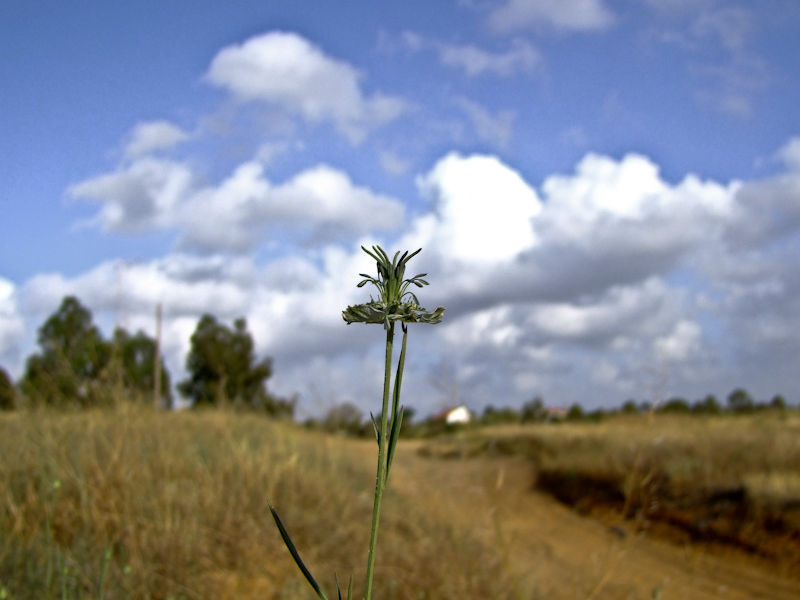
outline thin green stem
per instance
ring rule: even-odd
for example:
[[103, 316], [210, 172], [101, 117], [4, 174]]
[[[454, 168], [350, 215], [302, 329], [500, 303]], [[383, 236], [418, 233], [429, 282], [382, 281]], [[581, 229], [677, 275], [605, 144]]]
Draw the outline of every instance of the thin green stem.
[[391, 389], [391, 378], [394, 322], [392, 322], [387, 330], [385, 368], [385, 373], [381, 419], [381, 430], [380, 434], [377, 472], [372, 525], [369, 548], [365, 592], [364, 600], [371, 600], [372, 586], [380, 511], [381, 500], [385, 485], [386, 455], [386, 447], [389, 404], [389, 397]]

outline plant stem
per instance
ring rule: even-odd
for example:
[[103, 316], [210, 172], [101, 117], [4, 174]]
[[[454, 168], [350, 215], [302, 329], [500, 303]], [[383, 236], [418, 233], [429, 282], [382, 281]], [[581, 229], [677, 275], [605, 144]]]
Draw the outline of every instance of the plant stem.
[[392, 355], [393, 345], [394, 321], [387, 330], [384, 386], [383, 393], [380, 436], [378, 442], [379, 447], [376, 483], [371, 534], [370, 539], [364, 600], [371, 600], [373, 576], [381, 500], [385, 485], [387, 427], [389, 408], [389, 396], [391, 388]]

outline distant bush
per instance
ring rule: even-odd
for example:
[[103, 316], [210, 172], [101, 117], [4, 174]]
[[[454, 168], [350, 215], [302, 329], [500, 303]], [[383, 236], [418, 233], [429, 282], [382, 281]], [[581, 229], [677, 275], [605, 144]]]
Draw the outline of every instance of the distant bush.
[[692, 407], [692, 412], [699, 414], [718, 414], [723, 410], [716, 398], [713, 394], [708, 394], [704, 399], [695, 403]]
[[769, 405], [771, 408], [783, 411], [786, 409], [786, 404], [785, 400], [782, 395], [776, 394], [772, 399]]
[[578, 404], [574, 404], [568, 409], [566, 418], [570, 421], [579, 421], [585, 419], [585, 414], [583, 408]]
[[517, 423], [521, 421], [521, 416], [519, 412], [510, 407], [497, 408], [492, 405], [488, 405], [484, 410], [483, 414], [480, 420], [481, 425], [487, 425], [503, 423]]
[[363, 413], [352, 403], [347, 402], [337, 405], [329, 410], [322, 424], [324, 429], [330, 432], [339, 432], [355, 436], [363, 435], [367, 429], [372, 430], [371, 423], [367, 422], [366, 427], [362, 427]]
[[520, 415], [520, 419], [523, 423], [530, 422], [539, 422], [547, 419], [547, 411], [541, 397], [538, 396], [530, 401], [523, 404]]
[[737, 388], [728, 396], [727, 401], [729, 409], [733, 412], [738, 413], [752, 413], [755, 409], [755, 402], [749, 393], [745, 390], [741, 388]]
[[683, 413], [681, 414], [689, 413], [691, 410], [690, 406], [686, 400], [681, 398], [674, 398], [669, 400], [660, 407], [660, 412], [667, 413]]
[[0, 366], [0, 410], [12, 410], [16, 407], [17, 399], [17, 392], [12, 380], [8, 373]]

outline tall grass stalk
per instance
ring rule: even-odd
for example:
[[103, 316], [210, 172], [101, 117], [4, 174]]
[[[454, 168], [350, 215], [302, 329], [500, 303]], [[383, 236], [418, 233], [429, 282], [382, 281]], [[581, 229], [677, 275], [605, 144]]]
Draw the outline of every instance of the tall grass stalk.
[[[391, 261], [383, 249], [374, 245], [371, 251], [361, 247], [371, 257], [376, 260], [378, 274], [377, 278], [362, 273], [363, 280], [358, 284], [359, 289], [368, 283], [374, 284], [380, 294], [377, 300], [370, 297], [370, 302], [349, 307], [341, 314], [346, 323], [382, 324], [386, 332], [385, 366], [380, 428], [371, 412], [371, 416], [378, 446], [378, 459], [371, 529], [367, 562], [364, 600], [371, 600], [381, 505], [402, 423], [404, 410], [399, 402], [405, 359], [408, 323], [440, 323], [445, 308], [440, 306], [430, 313], [421, 307], [415, 294], [407, 290], [412, 284], [420, 288], [427, 284], [424, 273], [404, 280], [406, 263], [422, 249], [410, 254], [406, 251], [399, 259], [400, 251], [396, 253]], [[323, 600], [328, 599], [301, 559], [294, 544], [272, 505], [271, 511], [282, 537], [297, 565], [319, 597]], [[400, 321], [403, 333], [403, 340], [394, 383], [391, 411], [389, 413], [389, 397], [392, 386], [391, 372], [395, 325]], [[352, 581], [351, 577], [347, 598], [352, 600]], [[336, 576], [337, 597], [341, 600], [341, 590]]]

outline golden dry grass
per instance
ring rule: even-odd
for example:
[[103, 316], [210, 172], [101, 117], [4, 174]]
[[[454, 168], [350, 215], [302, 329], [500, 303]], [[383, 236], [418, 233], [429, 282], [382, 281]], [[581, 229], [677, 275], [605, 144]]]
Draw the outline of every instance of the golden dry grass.
[[456, 436], [436, 440], [424, 450], [432, 454], [474, 455], [488, 452], [525, 455], [540, 468], [606, 475], [614, 479], [629, 478], [632, 471], [656, 468], [668, 477], [673, 490], [686, 490], [744, 487], [756, 489], [763, 499], [774, 491], [777, 499], [800, 500], [800, 490], [796, 478], [800, 470], [800, 412], [768, 412], [746, 416], [705, 416], [658, 414], [651, 418], [647, 415], [619, 415], [598, 423], [574, 423], [523, 425], [506, 425], [464, 430]]
[[[343, 580], [353, 572], [358, 595], [363, 582], [374, 483], [373, 458], [346, 440], [308, 433], [288, 424], [272, 422], [260, 416], [217, 411], [164, 414], [124, 406], [113, 410], [68, 413], [24, 412], [0, 416], [0, 593], [9, 598], [309, 598], [314, 597], [282, 544], [266, 504], [271, 498], [308, 566], [331, 595], [334, 569]], [[379, 543], [376, 593], [379, 598], [506, 598], [510, 595], [498, 552], [428, 516], [424, 508], [389, 490]]]

